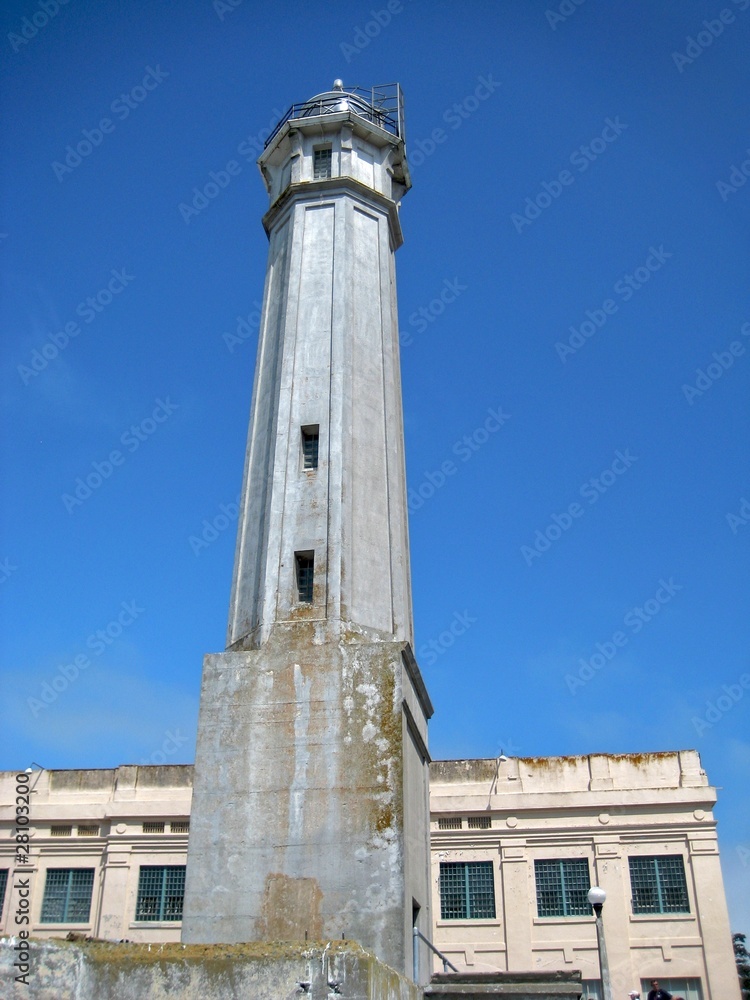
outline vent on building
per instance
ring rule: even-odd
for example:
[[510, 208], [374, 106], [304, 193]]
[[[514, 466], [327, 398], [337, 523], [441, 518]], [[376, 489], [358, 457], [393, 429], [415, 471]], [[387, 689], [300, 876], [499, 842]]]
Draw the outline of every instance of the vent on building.
[[156, 834], [165, 832], [165, 823], [162, 821], [144, 821], [142, 825], [142, 833], [147, 833]]
[[297, 552], [295, 555], [295, 562], [296, 580], [298, 599], [299, 603], [313, 603], [314, 563], [314, 552]]
[[50, 831], [50, 835], [53, 837], [68, 837], [72, 836], [72, 826], [68, 825], [52, 825]]
[[190, 824], [188, 819], [188, 821], [172, 821], [170, 824], [170, 832], [175, 833], [184, 834], [189, 833]]
[[77, 831], [77, 835], [80, 837], [99, 837], [99, 825], [83, 824], [78, 826]]
[[442, 817], [438, 819], [438, 830], [458, 830], [462, 829], [462, 817]]
[[322, 179], [331, 177], [332, 167], [332, 148], [330, 146], [314, 149], [314, 180]]
[[487, 829], [491, 828], [491, 817], [487, 816], [470, 816], [467, 821], [468, 829]]

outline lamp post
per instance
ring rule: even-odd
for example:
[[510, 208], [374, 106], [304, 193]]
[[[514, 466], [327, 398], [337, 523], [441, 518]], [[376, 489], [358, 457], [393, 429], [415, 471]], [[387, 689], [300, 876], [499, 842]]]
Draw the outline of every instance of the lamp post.
[[602, 910], [606, 897], [606, 891], [597, 886], [592, 886], [588, 893], [587, 898], [594, 911], [596, 927], [603, 1000], [612, 1000], [612, 993], [609, 966], [607, 956], [602, 917]]

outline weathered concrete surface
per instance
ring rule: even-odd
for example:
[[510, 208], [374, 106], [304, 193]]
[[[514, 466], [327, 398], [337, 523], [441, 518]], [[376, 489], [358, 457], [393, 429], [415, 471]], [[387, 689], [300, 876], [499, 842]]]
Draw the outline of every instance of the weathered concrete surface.
[[258, 650], [206, 656], [202, 690], [182, 939], [186, 943], [330, 939], [354, 939], [400, 972], [411, 964], [412, 899], [422, 908], [423, 931], [430, 932], [427, 890], [427, 780], [425, 694], [418, 693], [404, 643], [316, 642], [312, 630], [306, 645], [276, 640]]
[[[238, 531], [226, 648], [247, 649], [263, 645], [275, 625], [304, 619], [326, 623], [331, 634], [359, 630], [370, 637], [413, 642], [397, 304], [394, 253], [401, 241], [397, 205], [408, 186], [394, 179], [406, 160], [402, 141], [354, 115], [334, 115], [286, 123], [259, 161], [273, 202], [264, 220], [270, 241]], [[314, 552], [313, 602], [297, 602], [294, 552]], [[319, 429], [318, 468], [304, 470], [301, 459], [301, 427]], [[321, 144], [332, 146], [331, 177], [314, 180], [314, 153]]]
[[[394, 253], [402, 241], [397, 205], [410, 186], [403, 140], [382, 127], [380, 115], [359, 115], [344, 101], [334, 114], [303, 116], [285, 122], [258, 160], [271, 201], [263, 223], [270, 240], [225, 653], [205, 657], [182, 936], [186, 943], [346, 937], [356, 940], [401, 973], [411, 966], [412, 919], [425, 934], [430, 932], [427, 720], [433, 712], [410, 648], [413, 634]], [[308, 467], [302, 442], [310, 432], [318, 435], [317, 462]], [[312, 560], [312, 593], [298, 585], [297, 565]], [[330, 153], [330, 169], [317, 169], [321, 148]]]
[[424, 991], [425, 1000], [432, 998], [439, 1000], [482, 1000], [493, 997], [511, 998], [515, 1000], [578, 1000], [582, 991], [581, 975], [577, 969], [566, 972], [529, 972], [436, 974]]
[[5, 1000], [187, 1000], [291, 1000], [298, 997], [325, 1000], [337, 994], [352, 1000], [421, 1000], [421, 991], [354, 943], [338, 941], [299, 947], [270, 943], [210, 946], [86, 943], [32, 940], [28, 985], [15, 982], [13, 939], [1, 938], [0, 943], [0, 996]]

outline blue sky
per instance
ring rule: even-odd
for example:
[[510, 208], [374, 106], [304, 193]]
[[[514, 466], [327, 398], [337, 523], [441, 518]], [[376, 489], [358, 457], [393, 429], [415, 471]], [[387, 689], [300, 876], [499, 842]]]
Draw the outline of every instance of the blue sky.
[[[733, 929], [750, 933], [748, 564], [750, 488], [747, 422], [750, 378], [750, 176], [749, 0], [718, 2], [399, 2], [358, 5], [146, 0], [52, 3], [6, 4], [2, 34], [6, 156], [2, 204], [4, 541], [0, 569], [3, 628], [2, 768], [192, 761], [202, 655], [223, 649], [235, 538], [232, 506], [240, 489], [267, 244], [259, 221], [268, 201], [254, 161], [266, 130], [285, 108], [344, 79], [346, 85], [403, 84], [414, 187], [401, 207], [406, 242], [397, 257], [417, 654], [436, 707], [430, 738], [434, 757], [567, 754], [697, 748], [720, 797], [717, 811]], [[182, 210], [213, 180], [199, 212]]]

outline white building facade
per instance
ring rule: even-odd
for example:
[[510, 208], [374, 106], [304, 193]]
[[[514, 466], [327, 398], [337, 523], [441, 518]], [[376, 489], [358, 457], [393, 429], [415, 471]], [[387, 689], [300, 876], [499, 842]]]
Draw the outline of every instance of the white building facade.
[[[694, 750], [674, 753], [433, 762], [431, 769], [432, 941], [461, 972], [582, 970], [586, 997], [600, 998], [599, 967], [594, 921], [585, 897], [590, 885], [598, 884], [608, 892], [603, 912], [614, 997], [623, 1000], [630, 990], [640, 990], [644, 1000], [651, 978], [684, 1000], [740, 1000], [712, 809], [717, 799]], [[29, 853], [30, 931], [33, 937], [65, 937], [70, 931], [104, 939], [159, 942], [180, 940], [193, 772], [192, 765], [170, 766], [125, 766], [110, 770], [32, 771]], [[14, 871], [14, 773], [0, 773], [0, 933], [15, 934], [20, 878]]]
[[614, 997], [623, 999], [634, 989], [645, 997], [653, 977], [672, 994], [690, 1000], [740, 1000], [712, 808], [716, 799], [695, 750], [670, 753], [543, 758], [436, 761], [431, 765], [431, 831], [434, 943], [461, 971], [581, 969], [585, 996], [602, 997], [595, 925], [586, 892], [595, 884], [607, 892], [602, 914]]

